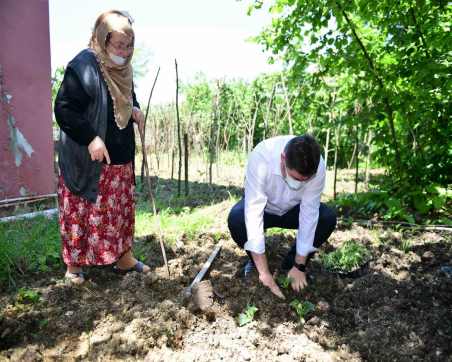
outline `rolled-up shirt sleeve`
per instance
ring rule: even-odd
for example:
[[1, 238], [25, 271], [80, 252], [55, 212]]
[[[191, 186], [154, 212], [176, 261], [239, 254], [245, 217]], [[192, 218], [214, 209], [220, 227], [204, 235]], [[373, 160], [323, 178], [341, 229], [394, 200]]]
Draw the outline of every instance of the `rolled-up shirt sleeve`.
[[303, 191], [302, 200], [300, 205], [299, 222], [299, 227], [297, 235], [296, 246], [297, 254], [301, 256], [306, 256], [310, 253], [317, 250], [313, 245], [314, 243], [314, 238], [319, 216], [320, 199], [325, 185], [325, 169], [323, 160], [322, 159], [316, 176], [309, 183]]
[[265, 253], [265, 246], [264, 223], [263, 219], [264, 211], [267, 201], [267, 197], [264, 191], [264, 188], [268, 174], [268, 166], [263, 158], [254, 150], [249, 157], [246, 173], [245, 186], [245, 221], [248, 239], [244, 245], [245, 250], [261, 254]]

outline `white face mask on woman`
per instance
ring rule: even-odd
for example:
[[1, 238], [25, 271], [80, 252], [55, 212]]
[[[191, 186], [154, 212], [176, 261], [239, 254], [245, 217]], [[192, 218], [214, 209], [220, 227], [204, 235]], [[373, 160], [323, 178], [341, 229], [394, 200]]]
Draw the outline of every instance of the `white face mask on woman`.
[[112, 53], [109, 53], [109, 55], [112, 61], [116, 64], [121, 66], [125, 64], [127, 59], [120, 56], [116, 55]]

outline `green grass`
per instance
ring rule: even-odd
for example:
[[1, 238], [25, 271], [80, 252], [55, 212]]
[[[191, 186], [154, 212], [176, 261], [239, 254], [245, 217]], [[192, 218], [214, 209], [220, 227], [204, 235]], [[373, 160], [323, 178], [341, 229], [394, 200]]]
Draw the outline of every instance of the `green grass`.
[[196, 238], [199, 234], [211, 229], [220, 219], [225, 225], [227, 216], [220, 214], [222, 211], [217, 208], [224, 200], [232, 205], [238, 201], [239, 197], [224, 190], [216, 193], [204, 185], [199, 187], [197, 190], [192, 190], [188, 197], [182, 196], [178, 197], [174, 192], [162, 190], [157, 190], [156, 207], [159, 213], [155, 217], [150, 202], [142, 198], [138, 200], [136, 207], [135, 232], [136, 237], [151, 234], [158, 235], [161, 231], [164, 238], [170, 242], [174, 242], [183, 236], [190, 239]]
[[286, 236], [291, 236], [295, 237], [297, 231], [293, 229], [286, 229], [275, 227], [276, 228], [271, 228], [266, 230], [266, 234], [267, 236], [271, 236], [282, 235], [288, 237]]
[[39, 293], [33, 290], [25, 288], [20, 288], [16, 296], [16, 299], [17, 303], [22, 304], [36, 304], [40, 301], [41, 297], [40, 297]]
[[[60, 268], [63, 264], [61, 257], [61, 245], [58, 222], [56, 218], [50, 219], [43, 217], [37, 217], [32, 219], [0, 224], [0, 286], [6, 285], [15, 286], [17, 279], [24, 275], [35, 272], [46, 272], [50, 270]], [[213, 201], [197, 207], [184, 206], [185, 197], [165, 197], [161, 195], [156, 204], [159, 211], [158, 218], [154, 217], [148, 202], [142, 199], [138, 199], [136, 210], [135, 236], [140, 236], [152, 234], [159, 235], [159, 222], [164, 239], [170, 244], [183, 237], [194, 239], [201, 233], [210, 229], [214, 223], [218, 221], [218, 212]], [[144, 261], [146, 252], [138, 247], [135, 251], [138, 259]], [[205, 191], [199, 194], [199, 199], [209, 197], [209, 193]], [[234, 196], [230, 196], [230, 201], [234, 202]], [[194, 200], [197, 195], [191, 195]]]
[[158, 215], [154, 216], [152, 212], [148, 210], [137, 210], [136, 215], [135, 235], [140, 236], [151, 234], [159, 234], [159, 220], [162, 234], [167, 241], [174, 242], [184, 236], [188, 238], [194, 238], [200, 233], [210, 228], [213, 224], [215, 217], [209, 210], [203, 209], [191, 209], [187, 207], [182, 211], [169, 208], [160, 211]]
[[14, 285], [18, 275], [39, 271], [45, 272], [57, 267], [61, 266], [60, 249], [61, 251], [58, 223], [56, 218], [50, 219], [43, 217], [37, 217], [33, 219], [6, 223], [0, 223], [0, 285], [8, 283]]

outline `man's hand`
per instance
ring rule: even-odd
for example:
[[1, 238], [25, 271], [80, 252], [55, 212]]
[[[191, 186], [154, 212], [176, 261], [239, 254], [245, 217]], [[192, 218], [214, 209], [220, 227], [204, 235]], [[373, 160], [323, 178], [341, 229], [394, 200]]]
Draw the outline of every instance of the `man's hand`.
[[279, 298], [281, 299], [285, 299], [284, 295], [275, 281], [273, 277], [270, 273], [264, 273], [266, 274], [261, 274], [259, 275], [259, 279], [262, 283], [265, 286], [269, 288], [271, 292]]
[[136, 123], [139, 129], [139, 132], [142, 134], [144, 130], [144, 116], [141, 110], [137, 107], [133, 107], [132, 112], [132, 118]]
[[296, 292], [300, 292], [303, 288], [307, 286], [306, 275], [305, 273], [301, 271], [294, 267], [292, 267], [288, 274], [289, 279], [290, 277], [292, 289]]
[[93, 161], [97, 161], [102, 162], [104, 158], [104, 156], [106, 160], [109, 165], [111, 163], [109, 155], [106, 147], [105, 144], [102, 139], [98, 136], [96, 136], [91, 142], [88, 146], [88, 150], [90, 154], [92, 162]]
[[259, 279], [263, 285], [269, 288], [271, 292], [279, 298], [284, 299], [285, 298], [279, 287], [276, 283], [274, 279], [269, 270], [267, 261], [265, 253], [259, 254], [254, 252], [250, 252], [252, 257], [259, 274]]

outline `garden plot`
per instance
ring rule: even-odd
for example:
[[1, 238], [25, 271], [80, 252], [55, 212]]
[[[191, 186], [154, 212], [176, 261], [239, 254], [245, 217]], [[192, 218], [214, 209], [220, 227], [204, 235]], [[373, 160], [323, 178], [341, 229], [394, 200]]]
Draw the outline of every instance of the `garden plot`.
[[[235, 246], [226, 233], [200, 234], [196, 240], [186, 240], [168, 251], [171, 278], [162, 265], [159, 247], [153, 237], [141, 243], [154, 272], [146, 277], [134, 272], [119, 278], [108, 268], [94, 268], [89, 272], [90, 282], [81, 288], [75, 288], [62, 283], [62, 272], [36, 275], [27, 280], [19, 293], [3, 293], [1, 300], [1, 358], [16, 360], [65, 360], [78, 359], [101, 360], [180, 360], [185, 361], [244, 360], [294, 361], [303, 360], [319, 361], [334, 360], [447, 360], [451, 354], [452, 319], [451, 315], [452, 279], [440, 268], [452, 259], [452, 247], [450, 239], [438, 233], [402, 233], [389, 230], [369, 230], [356, 226], [339, 226], [327, 248], [331, 251], [343, 245], [347, 240], [360, 240], [373, 256], [367, 271], [358, 278], [347, 278], [325, 270], [320, 256], [312, 260], [309, 287], [297, 295], [288, 288], [284, 290], [286, 301], [279, 300], [259, 284], [256, 276], [245, 282], [235, 275], [245, 260], [244, 253]], [[224, 240], [223, 248], [205, 279], [210, 280], [216, 292], [212, 307], [202, 313], [183, 297], [183, 291], [200, 269], [219, 239]], [[270, 235], [269, 258], [272, 270], [276, 270], [293, 239], [292, 235]], [[308, 302], [312, 307], [301, 319], [293, 301]], [[252, 304], [256, 309], [249, 321], [240, 327], [239, 318]], [[410, 239], [410, 247], [406, 251], [400, 248], [403, 239]]]

